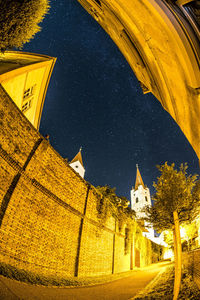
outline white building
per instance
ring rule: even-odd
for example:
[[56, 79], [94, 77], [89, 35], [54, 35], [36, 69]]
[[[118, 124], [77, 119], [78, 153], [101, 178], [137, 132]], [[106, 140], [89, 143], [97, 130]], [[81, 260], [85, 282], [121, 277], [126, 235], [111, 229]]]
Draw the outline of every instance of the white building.
[[[135, 188], [132, 188], [131, 193], [131, 209], [133, 209], [136, 213], [136, 217], [137, 219], [141, 219], [145, 217], [146, 215], [144, 211], [145, 206], [150, 206], [152, 205], [151, 200], [149, 188], [146, 185], [145, 186], [139, 170], [138, 165], [136, 165], [137, 169], [136, 171], [136, 175]], [[155, 237], [154, 230], [152, 224], [147, 223], [149, 222], [144, 221], [144, 226], [146, 230], [143, 234], [146, 237], [154, 242], [158, 244], [164, 245], [165, 244], [162, 238], [161, 240], [160, 237]]]
[[69, 165], [83, 178], [84, 178], [85, 170], [84, 166], [83, 165], [82, 157], [81, 152], [82, 148], [80, 148], [79, 152], [77, 154], [70, 163]]
[[146, 205], [151, 205], [151, 201], [149, 189], [144, 184], [139, 170], [138, 165], [136, 165], [137, 169], [136, 174], [135, 188], [132, 188], [131, 193], [131, 207], [134, 211], [135, 210], [137, 218], [140, 219], [144, 217], [145, 217], [145, 213], [142, 211]]

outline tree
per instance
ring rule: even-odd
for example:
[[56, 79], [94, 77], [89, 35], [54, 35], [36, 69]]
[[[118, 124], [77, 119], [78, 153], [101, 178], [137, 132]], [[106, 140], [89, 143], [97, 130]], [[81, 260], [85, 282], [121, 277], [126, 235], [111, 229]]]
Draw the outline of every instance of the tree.
[[97, 192], [100, 196], [99, 201], [97, 204], [98, 218], [99, 218], [101, 222], [105, 223], [107, 219], [111, 216], [116, 216], [117, 214], [117, 209], [116, 207], [119, 201], [120, 201], [115, 192], [116, 188], [111, 188], [111, 187], [107, 185], [105, 186], [97, 186], [96, 189]]
[[165, 230], [167, 231], [163, 231], [163, 234], [164, 242], [170, 246], [171, 248], [173, 245], [173, 232], [170, 230]]
[[49, 0], [0, 0], [0, 6], [1, 10], [0, 17], [0, 51], [3, 52], [7, 49], [17, 48], [21, 48], [23, 44], [27, 42], [41, 29], [38, 25], [43, 19], [49, 8]]
[[187, 164], [181, 164], [179, 171], [174, 169], [174, 163], [171, 166], [166, 163], [161, 166], [157, 166], [161, 174], [156, 183], [153, 184], [156, 190], [156, 194], [152, 197], [155, 205], [146, 208], [146, 212], [147, 216], [146, 221], [152, 223], [157, 231], [169, 230], [173, 231], [175, 266], [174, 297], [174, 300], [178, 298], [181, 281], [181, 252], [180, 223], [192, 221], [198, 213], [198, 207], [200, 199], [200, 183], [197, 179], [197, 175], [187, 175]]
[[124, 223], [130, 223], [129, 221], [135, 217], [135, 211], [133, 211], [129, 206], [128, 208], [129, 201], [123, 196], [120, 197], [116, 195], [116, 188], [111, 188], [111, 187], [107, 185], [105, 186], [100, 186], [96, 187], [96, 191], [100, 196], [99, 201], [97, 205], [98, 216], [101, 222], [101, 223], [105, 223], [107, 219], [111, 216], [112, 216], [117, 220], [118, 220], [119, 227], [122, 228]]

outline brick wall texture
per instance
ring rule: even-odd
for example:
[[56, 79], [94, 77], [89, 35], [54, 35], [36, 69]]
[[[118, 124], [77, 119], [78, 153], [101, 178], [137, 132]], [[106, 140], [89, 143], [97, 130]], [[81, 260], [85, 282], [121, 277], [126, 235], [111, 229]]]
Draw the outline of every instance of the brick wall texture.
[[110, 218], [104, 226], [100, 226], [96, 207], [98, 199], [95, 188], [80, 177], [68, 164], [34, 128], [23, 115], [0, 85], [0, 217], [0, 260], [18, 268], [42, 274], [65, 276], [89, 276], [115, 273], [129, 270], [135, 266], [134, 250], [136, 245], [140, 252], [140, 265], [143, 266], [151, 263], [154, 255], [152, 249], [151, 242], [142, 236], [142, 232], [136, 222], [134, 226], [138, 228], [132, 236], [129, 251], [125, 251], [125, 227], [119, 232], [115, 219]]
[[189, 270], [193, 277], [199, 289], [200, 289], [200, 249], [196, 249], [188, 252], [184, 252], [183, 255], [183, 265]]

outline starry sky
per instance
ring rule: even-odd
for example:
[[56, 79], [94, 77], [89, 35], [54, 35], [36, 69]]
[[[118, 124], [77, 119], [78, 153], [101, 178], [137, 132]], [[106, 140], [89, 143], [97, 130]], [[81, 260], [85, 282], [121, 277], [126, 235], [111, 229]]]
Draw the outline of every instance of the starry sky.
[[95, 186], [106, 184], [116, 188], [117, 196], [126, 196], [130, 201], [130, 189], [135, 184], [136, 164], [138, 164], [144, 182], [153, 194], [154, 190], [152, 184], [159, 175], [155, 165], [162, 164], [166, 161], [170, 163], [174, 162], [178, 167], [183, 161], [188, 163], [188, 173], [199, 173], [198, 158], [178, 126], [167, 112], [161, 106], [158, 100], [151, 94], [144, 95], [134, 74], [125, 59], [111, 39], [100, 26], [81, 6], [76, 0], [61, 0], [59, 1], [51, 1], [51, 9], [41, 25], [42, 29], [23, 49], [25, 51], [49, 55], [58, 58], [51, 78], [46, 97], [40, 127], [41, 134], [50, 134], [50, 144], [65, 158], [71, 161], [82, 145], [83, 162], [86, 170], [85, 179]]

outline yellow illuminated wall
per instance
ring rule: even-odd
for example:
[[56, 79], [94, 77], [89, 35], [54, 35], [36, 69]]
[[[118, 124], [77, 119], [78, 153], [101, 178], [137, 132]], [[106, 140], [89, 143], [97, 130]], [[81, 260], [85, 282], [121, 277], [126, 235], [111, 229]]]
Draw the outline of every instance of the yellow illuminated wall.
[[153, 247], [151, 242], [142, 236], [142, 231], [139, 224], [134, 223], [135, 229], [126, 248], [125, 224], [120, 231], [117, 221], [111, 218], [102, 224], [99, 219], [97, 207], [99, 199], [94, 187], [83, 179], [50, 145], [31, 124], [0, 85], [0, 116], [1, 120], [0, 133], [0, 246], [0, 261], [25, 270], [41, 274], [65, 276], [89, 276], [122, 272], [135, 267], [135, 247], [137, 247], [137, 266], [143, 267], [157, 258], [152, 251]]
[[20, 52], [16, 52], [6, 52], [0, 55], [0, 82], [1, 84], [12, 99], [32, 124], [38, 129], [39, 127], [43, 106], [47, 88], [51, 74], [53, 68], [55, 63], [56, 59], [51, 57], [28, 53]]

